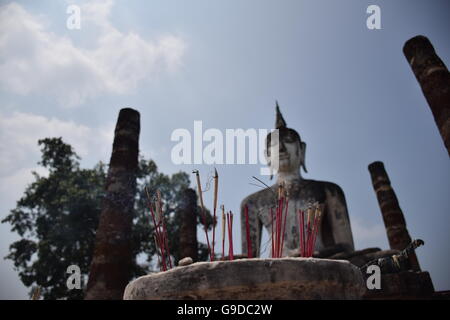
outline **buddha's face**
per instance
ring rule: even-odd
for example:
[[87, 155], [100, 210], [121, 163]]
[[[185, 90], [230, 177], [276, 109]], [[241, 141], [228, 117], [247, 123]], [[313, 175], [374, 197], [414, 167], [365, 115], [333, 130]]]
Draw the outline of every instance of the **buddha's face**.
[[[298, 135], [292, 130], [281, 131], [280, 129], [278, 139], [274, 136], [269, 137], [266, 153], [268, 163], [273, 170], [286, 173], [296, 173], [304, 162], [305, 144], [301, 142]], [[276, 153], [278, 149], [278, 158]]]

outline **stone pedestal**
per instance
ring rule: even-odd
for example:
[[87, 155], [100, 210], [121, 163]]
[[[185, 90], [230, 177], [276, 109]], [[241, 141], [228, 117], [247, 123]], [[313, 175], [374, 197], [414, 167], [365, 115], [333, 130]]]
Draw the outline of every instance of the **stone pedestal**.
[[276, 299], [361, 299], [365, 292], [365, 283], [359, 269], [348, 261], [308, 258], [284, 258], [282, 259], [246, 259], [230, 261], [201, 262], [141, 277], [129, 283], [125, 290], [124, 295], [124, 300], [185, 299], [205, 299], [218, 300], [225, 299], [229, 300], [236, 299], [240, 300], [263, 299], [271, 300]]
[[364, 296], [364, 299], [373, 300], [400, 300], [423, 299], [433, 299], [435, 292], [430, 276], [428, 272], [419, 272], [408, 271], [404, 272], [389, 274], [381, 274], [381, 289], [377, 290], [368, 290]]

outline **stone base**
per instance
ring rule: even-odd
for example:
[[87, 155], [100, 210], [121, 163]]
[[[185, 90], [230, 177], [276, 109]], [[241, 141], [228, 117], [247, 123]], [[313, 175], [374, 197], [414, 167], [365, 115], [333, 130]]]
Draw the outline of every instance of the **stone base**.
[[389, 274], [381, 274], [381, 289], [377, 290], [368, 290], [364, 296], [364, 299], [373, 300], [400, 300], [423, 299], [433, 299], [435, 292], [430, 276], [428, 272], [416, 272], [409, 271], [405, 272]]
[[166, 271], [141, 277], [129, 283], [124, 292], [124, 300], [183, 299], [239, 300], [264, 299], [268, 300], [279, 299], [361, 299], [366, 291], [363, 277], [359, 269], [347, 261], [309, 258], [283, 258], [281, 259], [246, 259], [230, 261], [200, 262]]
[[341, 253], [335, 254], [326, 258], [331, 259], [347, 260], [353, 264], [359, 267], [363, 266], [367, 263], [373, 260], [390, 256], [400, 253], [398, 250], [382, 250], [378, 248], [367, 248], [367, 249], [355, 251], [347, 253]]

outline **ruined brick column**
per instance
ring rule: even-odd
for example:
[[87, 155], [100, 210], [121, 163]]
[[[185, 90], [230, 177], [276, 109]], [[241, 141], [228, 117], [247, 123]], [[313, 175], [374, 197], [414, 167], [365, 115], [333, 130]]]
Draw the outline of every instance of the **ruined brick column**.
[[425, 36], [416, 36], [406, 42], [403, 48], [403, 52], [413, 71], [422, 89], [424, 95], [430, 107], [436, 123], [449, 154], [450, 156], [450, 73], [445, 65], [436, 53], [430, 41]]
[[193, 189], [189, 188], [184, 190], [182, 196], [180, 209], [179, 213], [181, 217], [180, 236], [180, 259], [187, 257], [191, 257], [194, 261], [198, 261], [198, 252], [197, 229], [197, 197], [196, 193]]
[[[389, 243], [391, 249], [402, 250], [412, 241], [406, 226], [406, 222], [395, 193], [391, 186], [389, 178], [382, 162], [377, 161], [370, 164], [368, 167], [371, 177], [374, 189], [378, 200], [386, 230]], [[410, 263], [412, 270], [420, 271], [420, 267], [416, 255], [413, 253], [410, 257]]]
[[96, 234], [95, 247], [86, 292], [85, 299], [122, 299], [124, 290], [130, 279], [133, 260], [131, 244], [131, 239], [133, 208], [136, 189], [136, 173], [138, 165], [138, 144], [140, 129], [140, 116], [138, 112], [132, 109], [127, 108], [120, 111], [115, 130], [115, 135], [105, 189], [106, 195], [102, 205], [102, 210]]

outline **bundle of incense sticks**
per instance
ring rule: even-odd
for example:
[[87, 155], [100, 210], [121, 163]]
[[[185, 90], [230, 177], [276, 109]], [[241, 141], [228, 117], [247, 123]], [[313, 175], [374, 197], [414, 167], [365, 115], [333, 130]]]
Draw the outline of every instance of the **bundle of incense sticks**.
[[[171, 257], [168, 242], [167, 230], [162, 205], [161, 195], [158, 189], [157, 194], [156, 200], [153, 204], [147, 188], [145, 188], [146, 193], [148, 200], [148, 204], [149, 208], [154, 227], [154, 236], [155, 246], [161, 271], [165, 271], [172, 267]], [[155, 209], [153, 208], [155, 205]]]
[[302, 210], [298, 210], [299, 226], [299, 230], [300, 256], [305, 257], [311, 257], [313, 256], [316, 240], [322, 218], [322, 205], [316, 204], [312, 207], [307, 207], [306, 213]]
[[284, 187], [280, 184], [278, 191], [278, 195], [277, 206], [274, 213], [272, 208], [270, 209], [271, 219], [271, 226], [272, 254], [272, 258], [278, 258], [282, 257], [285, 236], [288, 211], [288, 207], [289, 199], [285, 194]]
[[229, 247], [229, 260], [234, 260], [233, 245], [233, 237], [232, 233], [233, 219], [233, 214], [230, 210], [228, 214], [227, 212], [227, 221], [228, 229]]
[[[206, 237], [209, 255], [210, 257], [210, 261], [214, 260], [212, 251], [211, 250], [207, 228], [206, 218], [206, 214], [204, 206], [203, 197], [203, 193], [201, 184], [200, 179], [199, 171], [194, 169], [193, 173], [195, 173], [196, 177], [198, 192], [199, 197], [202, 210], [202, 218], [204, 226], [204, 230]], [[214, 227], [215, 225], [215, 220], [213, 223]]]

